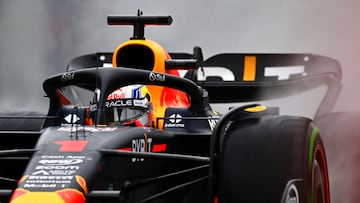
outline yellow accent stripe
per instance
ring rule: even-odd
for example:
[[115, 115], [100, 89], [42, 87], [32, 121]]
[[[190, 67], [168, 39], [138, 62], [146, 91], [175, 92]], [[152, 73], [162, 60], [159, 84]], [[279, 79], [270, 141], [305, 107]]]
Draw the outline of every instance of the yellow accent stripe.
[[[10, 203], [50, 203], [48, 202], [55, 203], [85, 203], [86, 199], [84, 195], [79, 191], [75, 189], [68, 188], [64, 189], [55, 191], [39, 191], [33, 192], [27, 191], [25, 194], [17, 196], [13, 198], [12, 198]], [[20, 189], [16, 189], [16, 191], [18, 190]]]
[[19, 196], [12, 200], [11, 203], [46, 203], [50, 202], [53, 203], [66, 203], [64, 199], [63, 199], [55, 192], [29, 192], [27, 193]]
[[244, 68], [243, 81], [255, 81], [256, 75], [256, 56], [245, 56], [244, 59]]
[[267, 107], [265, 106], [259, 105], [261, 106], [249, 107], [251, 108], [246, 108], [245, 111], [253, 113], [258, 112], [259, 112], [263, 111], [267, 109]]

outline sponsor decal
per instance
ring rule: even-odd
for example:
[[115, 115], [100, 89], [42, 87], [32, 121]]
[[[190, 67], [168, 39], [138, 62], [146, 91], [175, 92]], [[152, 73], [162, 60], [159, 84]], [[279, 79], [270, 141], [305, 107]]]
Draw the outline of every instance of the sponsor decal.
[[57, 188], [59, 187], [64, 188], [68, 186], [71, 182], [73, 178], [73, 176], [59, 176], [41, 175], [43, 176], [35, 175], [30, 175], [25, 182], [23, 187], [26, 188]]
[[74, 114], [68, 114], [68, 115], [64, 117], [64, 120], [68, 123], [75, 123], [80, 120], [80, 117], [78, 115]]
[[36, 176], [30, 175], [28, 178], [28, 180], [72, 180], [73, 178], [73, 176]]
[[55, 170], [52, 168], [48, 169], [50, 168], [44, 168], [41, 170], [39, 170], [32, 173], [32, 175], [71, 175], [75, 174], [78, 169], [79, 168], [74, 168], [77, 170], [73, 170], [59, 169]]
[[36, 184], [24, 184], [24, 188], [55, 188], [58, 186], [55, 184], [49, 184], [43, 183], [40, 183]]
[[126, 96], [124, 92], [122, 91], [120, 90], [122, 89], [117, 89], [119, 90], [116, 90], [109, 95], [108, 94], [107, 100], [111, 100], [118, 99], [126, 98]]
[[44, 175], [50, 175], [50, 173], [44, 170], [40, 170], [40, 171], [33, 172], [32, 175], [41, 175], [39, 174]]
[[24, 180], [23, 188], [42, 188], [46, 189], [61, 188], [67, 188], [74, 180], [78, 170], [81, 168], [78, 166], [88, 159], [84, 156], [68, 155], [67, 156], [61, 155], [43, 155], [35, 167], [31, 175], [27, 176], [26, 180]]
[[145, 96], [144, 98], [138, 99], [134, 99], [133, 102], [134, 106], [139, 107], [147, 107], [148, 105], [148, 100]]
[[83, 160], [81, 159], [55, 159], [51, 160], [39, 160], [39, 162], [37, 163], [44, 165], [58, 166], [59, 165], [73, 165], [78, 164], [83, 162]]
[[215, 128], [219, 119], [219, 117], [210, 117], [212, 118], [208, 119], [208, 122], [211, 129], [213, 131]]
[[[209, 68], [203, 67], [204, 71], [198, 71], [197, 77], [198, 81], [206, 81], [207, 77], [219, 77], [224, 81], [235, 81], [235, 76], [233, 72], [229, 69], [224, 67], [213, 67]], [[222, 74], [219, 74], [220, 73]]]
[[278, 80], [287, 80], [289, 79], [291, 75], [300, 74], [304, 74], [302, 75], [306, 76], [305, 70], [305, 66], [284, 66], [280, 67], [265, 67], [264, 77], [272, 77], [277, 76], [278, 78]]
[[58, 131], [63, 132], [72, 132], [79, 131], [84, 132], [82, 131], [93, 132], [111, 132], [116, 130], [118, 128], [114, 127], [99, 127], [83, 126], [80, 128], [68, 126], [63, 126], [58, 129]]
[[[162, 152], [166, 151], [167, 145], [168, 144], [152, 144], [152, 148], [151, 152], [155, 152], [154, 153], [158, 152]], [[125, 148], [120, 148], [120, 150], [127, 151], [133, 151], [133, 148], [129, 147], [123, 147]]]
[[[82, 152], [85, 148], [88, 143], [88, 140], [65, 140], [61, 141], [55, 141], [54, 143], [58, 145], [60, 145], [59, 152]], [[82, 161], [81, 158], [80, 161]]]
[[182, 117], [180, 114], [171, 114], [173, 115], [169, 116], [169, 120], [168, 118], [169, 123], [165, 123], [165, 128], [184, 128], [185, 126], [186, 125], [182, 122], [182, 120], [183, 122]]
[[[152, 146], [152, 138], [149, 138], [145, 139], [136, 139], [132, 140], [132, 151], [137, 152], [149, 152], [149, 148], [150, 150]], [[132, 162], [140, 161], [144, 161], [144, 158], [132, 158]]]
[[165, 75], [158, 73], [151, 72], [149, 75], [149, 80], [152, 81], [159, 81], [164, 82], [165, 80]]
[[146, 97], [139, 99], [122, 99], [107, 101], [106, 100], [105, 105], [107, 108], [116, 107], [147, 107], [147, 105], [148, 101]]
[[129, 107], [134, 106], [133, 101], [132, 99], [120, 99], [118, 100], [106, 101], [105, 106], [109, 108], [112, 107]]
[[64, 73], [61, 78], [62, 81], [65, 82], [72, 80], [75, 78], [75, 73], [71, 72], [66, 72], [68, 73]]
[[291, 184], [288, 190], [287, 195], [285, 199], [285, 203], [299, 203], [299, 194], [297, 189], [295, 185], [296, 184]]
[[77, 170], [81, 167], [77, 166], [71, 166], [73, 165], [67, 166], [61, 166], [63, 165], [57, 166], [48, 166], [44, 165], [46, 166], [37, 166], [36, 165], [35, 170]]
[[[222, 81], [236, 81], [236, 73], [238, 78], [242, 78], [244, 82], [245, 81], [256, 81], [257, 72], [256, 69], [256, 56], [244, 56], [244, 66], [239, 68], [239, 70], [243, 69], [243, 76], [236, 72], [234, 73], [231, 69], [224, 67], [203, 67], [203, 71], [198, 71], [197, 76], [197, 81], [206, 81], [210, 77], [214, 77], [221, 78]], [[263, 77], [273, 77], [278, 79], [276, 80], [288, 80], [291, 75], [295, 75], [300, 74], [303, 76], [307, 75], [304, 65], [295, 65], [293, 66], [272, 66], [264, 67], [264, 73]], [[305, 62], [311, 60], [307, 56], [303, 58]]]
[[298, 203], [300, 202], [300, 198], [298, 190], [296, 185], [295, 182], [302, 181], [301, 179], [298, 179], [294, 180], [290, 180], [287, 184], [285, 188], [284, 193], [283, 193], [281, 202], [288, 203]]
[[[42, 155], [41, 158], [44, 159], [85, 159], [86, 157], [82, 155], [66, 155], [68, 156], [60, 155]], [[89, 159], [88, 157], [87, 159]]]
[[[127, 147], [119, 148], [119, 150], [137, 152], [154, 152], [154, 153], [158, 152], [162, 152], [166, 151], [167, 145], [168, 144], [153, 144], [153, 139], [148, 137], [148, 136], [145, 132], [144, 137], [144, 138], [135, 139], [131, 140], [131, 147]], [[144, 161], [144, 158], [136, 158], [136, 157], [131, 159], [132, 162]]]
[[[46, 175], [47, 173], [50, 175], [70, 175], [81, 167], [77, 164], [82, 164], [85, 159], [85, 156], [76, 156], [70, 155], [66, 156], [58, 155], [51, 156], [53, 155], [43, 155], [39, 161], [38, 160], [38, 164], [35, 168], [36, 171], [32, 173], [34, 174], [39, 174]], [[92, 160], [90, 159], [88, 158], [88, 160]]]

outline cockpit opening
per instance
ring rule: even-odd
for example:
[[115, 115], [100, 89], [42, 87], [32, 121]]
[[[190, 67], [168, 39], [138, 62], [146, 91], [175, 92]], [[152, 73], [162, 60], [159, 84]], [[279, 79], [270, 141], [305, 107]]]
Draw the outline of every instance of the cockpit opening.
[[132, 45], [130, 46], [126, 46], [121, 48], [116, 54], [116, 64], [114, 64], [118, 67], [122, 67], [137, 68], [151, 71], [153, 69], [155, 58], [153, 51], [148, 47], [140, 45]]

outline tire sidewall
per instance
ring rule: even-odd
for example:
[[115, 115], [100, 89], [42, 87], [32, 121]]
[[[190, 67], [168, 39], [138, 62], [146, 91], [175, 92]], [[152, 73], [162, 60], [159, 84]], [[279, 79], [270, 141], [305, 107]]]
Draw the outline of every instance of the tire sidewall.
[[[304, 181], [307, 203], [314, 203], [318, 202], [314, 199], [320, 194], [316, 194], [318, 187], [319, 181], [323, 181], [323, 189], [325, 193], [323, 198], [324, 198], [325, 203], [330, 203], [329, 182], [327, 163], [326, 155], [324, 145], [321, 137], [319, 133], [319, 129], [311, 122], [306, 138], [306, 148], [307, 154], [305, 162], [307, 163], [303, 164], [306, 166], [304, 177], [305, 177]], [[321, 174], [316, 173], [316, 171], [319, 167], [321, 171]], [[324, 177], [318, 177], [318, 175], [322, 175]]]

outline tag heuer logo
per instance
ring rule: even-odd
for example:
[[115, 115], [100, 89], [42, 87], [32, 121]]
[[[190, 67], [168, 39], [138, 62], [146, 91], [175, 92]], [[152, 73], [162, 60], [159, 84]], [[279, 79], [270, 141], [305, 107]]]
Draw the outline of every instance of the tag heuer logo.
[[75, 114], [69, 114], [63, 119], [68, 123], [75, 123], [81, 119]]
[[165, 127], [170, 128], [184, 128], [185, 124], [180, 122], [182, 122], [182, 116], [179, 114], [171, 114], [173, 115], [169, 116], [169, 123], [165, 123]]
[[178, 123], [182, 121], [181, 117], [182, 118], [183, 117], [179, 114], [172, 114], [169, 119], [170, 122], [173, 123]]

